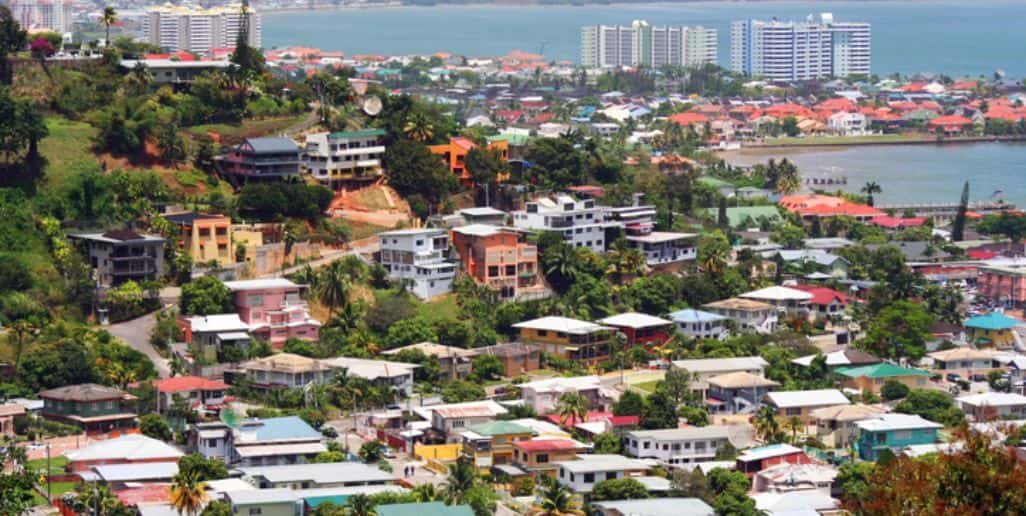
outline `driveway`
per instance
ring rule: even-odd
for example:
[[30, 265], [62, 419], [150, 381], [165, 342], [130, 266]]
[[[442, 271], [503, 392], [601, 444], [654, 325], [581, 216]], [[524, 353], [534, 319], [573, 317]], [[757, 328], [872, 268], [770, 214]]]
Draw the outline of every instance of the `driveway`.
[[104, 328], [113, 335], [117, 337], [130, 347], [145, 354], [153, 362], [158, 374], [162, 378], [171, 377], [171, 370], [168, 361], [159, 355], [156, 350], [149, 342], [149, 337], [156, 324], [156, 312], [132, 320], [110, 325]]

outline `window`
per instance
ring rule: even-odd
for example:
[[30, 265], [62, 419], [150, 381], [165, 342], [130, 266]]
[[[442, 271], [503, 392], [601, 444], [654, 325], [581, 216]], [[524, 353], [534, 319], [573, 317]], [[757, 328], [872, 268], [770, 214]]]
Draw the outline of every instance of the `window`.
[[612, 480], [617, 478], [617, 474], [614, 472], [607, 472], [606, 475], [606, 480]]
[[258, 515], [262, 514], [262, 508], [256, 507], [258, 508], [250, 508], [248, 512], [249, 515]]
[[887, 439], [887, 438], [886, 434], [882, 433], [875, 435], [875, 439], [877, 444], [885, 444]]
[[672, 445], [672, 450], [675, 451], [680, 451], [681, 449], [681, 445], [680, 443], [676, 443]]
[[595, 480], [595, 474], [593, 473], [585, 473], [583, 479], [584, 483], [593, 483]]
[[516, 275], [516, 266], [514, 265], [507, 265], [505, 268], [505, 275], [509, 276], [513, 276]]
[[462, 420], [453, 420], [451, 426], [454, 428], [460, 428], [464, 426], [465, 422]]
[[662, 450], [664, 451], [668, 451], [669, 449], [669, 445], [664, 443], [662, 446]]
[[801, 415], [801, 408], [787, 408], [786, 411], [786, 415], [789, 416], [796, 416]]
[[537, 336], [542, 337], [544, 337], [548, 335], [547, 330], [537, 330]]
[[649, 449], [651, 444], [650, 442], [644, 442], [643, 445], [643, 449]]
[[536, 463], [541, 464], [548, 463], [549, 461], [549, 456], [546, 454], [538, 454], [536, 457]]
[[491, 277], [497, 277], [499, 274], [499, 267], [497, 266], [489, 266], [488, 269], [488, 276]]

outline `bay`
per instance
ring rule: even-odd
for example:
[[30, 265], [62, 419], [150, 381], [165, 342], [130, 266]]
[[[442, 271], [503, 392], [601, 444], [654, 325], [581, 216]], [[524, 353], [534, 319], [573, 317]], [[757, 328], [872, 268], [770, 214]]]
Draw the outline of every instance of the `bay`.
[[808, 15], [831, 11], [838, 21], [864, 21], [872, 23], [873, 71], [878, 74], [928, 72], [975, 76], [992, 74], [996, 69], [1003, 69], [1012, 77], [1026, 77], [1026, 49], [1020, 23], [1026, 16], [1026, 3], [1020, 0], [854, 1], [823, 0], [819, 1], [703, 2], [660, 4], [631, 4], [604, 6], [450, 6], [379, 8], [264, 13], [262, 25], [264, 46], [269, 48], [301, 45], [353, 53], [370, 53], [390, 55], [429, 54], [441, 51], [471, 56], [498, 56], [515, 49], [543, 53], [548, 59], [578, 61], [581, 26], [597, 24], [628, 24], [635, 19], [644, 19], [655, 25], [704, 25], [719, 29], [719, 57], [721, 66], [729, 63], [729, 22], [749, 18], [802, 19]]

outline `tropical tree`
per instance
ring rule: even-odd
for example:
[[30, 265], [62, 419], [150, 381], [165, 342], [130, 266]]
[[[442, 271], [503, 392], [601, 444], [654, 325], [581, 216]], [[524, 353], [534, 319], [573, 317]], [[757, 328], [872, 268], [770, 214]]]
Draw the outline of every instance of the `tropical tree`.
[[874, 206], [874, 195], [882, 192], [882, 189], [880, 185], [874, 181], [869, 181], [859, 190], [867, 195], [867, 204], [870, 206]]
[[726, 267], [730, 256], [731, 248], [729, 242], [723, 232], [717, 229], [701, 237], [699, 243], [699, 249], [697, 258], [699, 266], [702, 270], [711, 274], [717, 274], [723, 271]]
[[13, 78], [13, 70], [8, 56], [23, 50], [26, 42], [26, 31], [23, 30], [17, 20], [6, 5], [0, 5], [0, 84], [7, 85], [11, 85]]
[[423, 502], [444, 501], [445, 497], [445, 493], [439, 490], [436, 485], [429, 483], [425, 483], [414, 486], [412, 493], [417, 502], [425, 503]]
[[546, 277], [555, 289], [562, 291], [574, 283], [580, 273], [579, 267], [580, 261], [576, 248], [561, 243], [542, 254], [543, 263]]
[[792, 444], [799, 442], [797, 436], [798, 432], [804, 430], [804, 425], [801, 420], [798, 416], [790, 416], [785, 423], [786, 428], [791, 432], [791, 440]]
[[194, 471], [190, 472], [180, 472], [174, 477], [169, 491], [171, 504], [179, 514], [183, 514], [187, 516], [196, 516], [208, 499], [206, 491], [206, 484], [200, 478], [197, 472]]
[[374, 506], [374, 501], [368, 495], [360, 493], [349, 497], [346, 504], [346, 513], [352, 516], [376, 516], [376, 512]]
[[966, 223], [969, 200], [969, 182], [966, 181], [963, 187], [957, 212], [952, 224], [951, 237], [953, 241], [960, 241], [964, 240], [964, 232]]
[[464, 503], [467, 492], [476, 485], [478, 478], [478, 474], [474, 465], [465, 460], [461, 460], [449, 466], [449, 473], [446, 482], [446, 496], [448, 504], [456, 505]]
[[540, 490], [540, 502], [532, 513], [533, 515], [544, 516], [584, 515], [586, 513], [580, 509], [581, 505], [566, 486], [554, 480], [548, 480]]
[[754, 422], [756, 433], [764, 442], [779, 442], [781, 435], [781, 430], [775, 414], [772, 408], [764, 406], [759, 411]]
[[111, 45], [110, 36], [110, 27], [117, 22], [117, 14], [114, 8], [110, 6], [107, 6], [102, 10], [101, 21], [105, 28], [105, 45], [109, 46]]
[[334, 262], [320, 274], [317, 280], [317, 296], [320, 302], [328, 306], [329, 310], [329, 318], [333, 316], [337, 307], [345, 304], [348, 300], [350, 289], [349, 278], [340, 261]]
[[606, 273], [615, 283], [621, 283], [625, 277], [629, 277], [639, 275], [645, 270], [646, 262], [644, 254], [638, 249], [627, 246], [626, 242], [621, 240], [615, 243], [612, 250], [607, 254], [607, 268]]
[[559, 398], [556, 409], [560, 415], [560, 419], [563, 425], [567, 425], [567, 422], [571, 420], [577, 423], [586, 421], [589, 405], [588, 400], [576, 392], [566, 392]]
[[429, 118], [422, 113], [415, 112], [408, 117], [403, 126], [403, 132], [405, 136], [411, 139], [422, 143], [431, 140], [434, 134], [434, 127]]

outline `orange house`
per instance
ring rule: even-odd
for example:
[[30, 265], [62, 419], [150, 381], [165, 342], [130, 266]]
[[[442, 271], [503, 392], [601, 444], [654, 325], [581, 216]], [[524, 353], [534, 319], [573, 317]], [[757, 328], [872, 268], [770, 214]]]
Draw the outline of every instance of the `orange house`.
[[512, 229], [482, 224], [474, 224], [453, 228], [451, 240], [466, 273], [481, 285], [486, 285], [496, 290], [502, 299], [518, 299], [536, 292], [540, 296], [546, 293], [538, 278], [538, 254], [536, 246], [525, 242], [522, 233]]
[[[441, 156], [452, 173], [457, 176], [464, 185], [471, 186], [473, 182], [470, 171], [466, 169], [465, 160], [468, 153], [478, 145], [467, 137], [454, 137], [446, 144], [429, 146], [429, 150], [434, 154]], [[509, 145], [507, 141], [502, 140], [488, 143], [487, 148], [499, 150], [503, 160], [508, 161], [509, 157]], [[509, 176], [506, 175], [499, 177], [499, 181], [504, 181]]]

